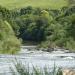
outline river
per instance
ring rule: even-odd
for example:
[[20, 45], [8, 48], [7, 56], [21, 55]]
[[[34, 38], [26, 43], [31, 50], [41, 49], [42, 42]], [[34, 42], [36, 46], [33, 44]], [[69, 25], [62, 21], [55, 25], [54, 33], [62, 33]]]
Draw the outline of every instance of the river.
[[66, 52], [66, 50], [63, 51], [58, 49], [57, 51], [48, 52], [40, 51], [42, 50], [38, 51], [34, 49], [29, 50], [25, 48], [22, 48], [21, 46], [21, 51], [16, 55], [12, 55], [0, 54], [0, 75], [11, 75], [10, 67], [13, 67], [11, 68], [15, 69], [14, 64], [17, 58], [17, 61], [21, 63], [26, 66], [28, 64], [31, 69], [33, 65], [34, 66], [37, 66], [42, 68], [46, 66], [50, 67], [48, 68], [53, 68], [55, 63], [56, 67], [67, 68], [75, 68], [75, 53], [72, 53]]

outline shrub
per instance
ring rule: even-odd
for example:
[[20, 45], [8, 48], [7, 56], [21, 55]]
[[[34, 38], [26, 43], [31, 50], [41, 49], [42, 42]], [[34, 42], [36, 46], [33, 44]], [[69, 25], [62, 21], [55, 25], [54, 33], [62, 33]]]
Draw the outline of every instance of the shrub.
[[13, 53], [11, 54], [16, 53], [16, 50], [17, 52], [20, 48], [20, 41], [15, 37], [14, 32], [11, 27], [10, 24], [6, 21], [0, 20], [0, 53]]

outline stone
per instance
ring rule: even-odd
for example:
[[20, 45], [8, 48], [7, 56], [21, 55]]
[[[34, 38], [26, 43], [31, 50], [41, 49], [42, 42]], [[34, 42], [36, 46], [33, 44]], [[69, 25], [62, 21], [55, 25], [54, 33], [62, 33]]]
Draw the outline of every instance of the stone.
[[66, 70], [63, 70], [63, 75], [75, 75], [75, 70], [68, 69], [64, 69]]

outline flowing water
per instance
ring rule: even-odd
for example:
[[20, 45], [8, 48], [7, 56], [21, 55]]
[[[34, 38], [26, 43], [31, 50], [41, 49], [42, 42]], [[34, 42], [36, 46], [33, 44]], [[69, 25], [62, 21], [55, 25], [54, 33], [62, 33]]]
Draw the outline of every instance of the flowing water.
[[0, 75], [11, 75], [10, 67], [13, 67], [11, 68], [15, 69], [14, 65], [16, 62], [14, 61], [17, 61], [21, 63], [26, 66], [28, 64], [31, 69], [34, 65], [36, 67], [37, 66], [42, 68], [46, 66], [50, 67], [48, 68], [53, 68], [55, 63], [56, 67], [67, 68], [75, 68], [75, 53], [68, 53], [70, 52], [66, 53], [67, 51], [66, 50], [62, 51], [58, 49], [57, 51], [48, 52], [40, 51], [42, 50], [39, 51], [31, 49], [33, 50], [29, 50], [25, 48], [21, 48], [21, 50], [19, 54], [15, 55], [5, 55], [1, 54], [0, 57]]

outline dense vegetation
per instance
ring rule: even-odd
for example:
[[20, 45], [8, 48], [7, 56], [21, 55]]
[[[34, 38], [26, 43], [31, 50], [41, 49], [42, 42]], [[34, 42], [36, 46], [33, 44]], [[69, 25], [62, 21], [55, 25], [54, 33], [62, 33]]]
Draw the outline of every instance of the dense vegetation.
[[0, 53], [11, 53], [12, 54], [17, 52], [15, 51], [21, 50], [19, 48], [20, 44], [19, 40], [15, 37], [14, 33], [10, 25], [7, 21], [0, 20]]
[[38, 42], [42, 45], [40, 46], [47, 47], [56, 47], [56, 46], [68, 49], [75, 49], [75, 26], [74, 28], [75, 22], [75, 6], [65, 7], [61, 8], [63, 9], [55, 10], [47, 9], [35, 8], [30, 7], [32, 6], [27, 6], [29, 7], [23, 8], [22, 9], [15, 11], [17, 12], [12, 12], [15, 14], [11, 14], [14, 16], [12, 16], [12, 20], [9, 21], [13, 28], [17, 37], [20, 38], [24, 39], [22, 40], [24, 41], [28, 40], [29, 41], [33, 41]]
[[[13, 34], [12, 36], [10, 35], [11, 36], [10, 39], [14, 44], [15, 45], [11, 44], [13, 43], [10, 44], [10, 42], [6, 43], [6, 45], [10, 46], [10, 47], [5, 46], [5, 50], [8, 50], [12, 52], [11, 50], [15, 51], [14, 50], [15, 48], [10, 49], [11, 46], [13, 45], [17, 46], [19, 46], [19, 41], [16, 42], [14, 41], [18, 39], [14, 39], [15, 37], [13, 39], [13, 36], [16, 35], [16, 37], [21, 39], [24, 41], [22, 42], [27, 41], [33, 42], [31, 41], [33, 41], [38, 43], [39, 47], [43, 47], [50, 48], [59, 47], [72, 50], [75, 50], [75, 9], [74, 2], [72, 1], [70, 2], [69, 0], [69, 6], [65, 6], [59, 9], [44, 8], [38, 7], [38, 8], [30, 6], [23, 8], [16, 9], [10, 10], [5, 8], [1, 6], [0, 7], [0, 18], [3, 20], [1, 24], [0, 22], [1, 25], [5, 25], [8, 28], [7, 24], [8, 25], [11, 27], [12, 27], [10, 30], [10, 28], [8, 29], [10, 32], [11, 33], [11, 30], [12, 29], [13, 27], [14, 32], [13, 31], [12, 34]], [[7, 33], [9, 35], [9, 34], [5, 31], [6, 32], [4, 36], [6, 38]], [[0, 36], [1, 38], [3, 33], [1, 31], [1, 36]], [[1, 45], [0, 45], [1, 47], [3, 46]], [[3, 47], [2, 51], [4, 49]], [[14, 33], [15, 32], [15, 33], [14, 35], [13, 33]]]
[[7, 19], [9, 19], [6, 17], [10, 17], [9, 12], [9, 11], [2, 7], [0, 7], [0, 53], [9, 53], [13, 54], [20, 50], [20, 42], [15, 35], [15, 34], [10, 24]]

